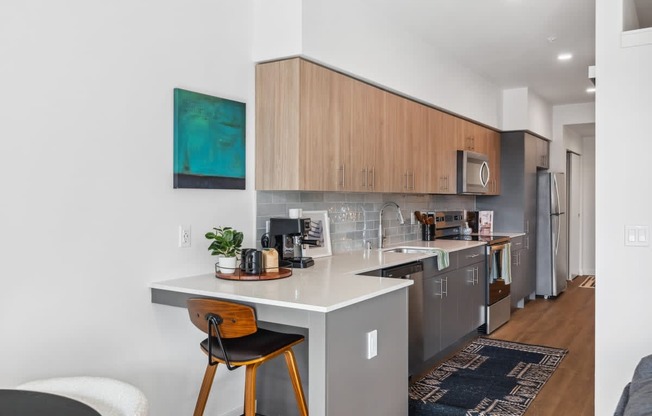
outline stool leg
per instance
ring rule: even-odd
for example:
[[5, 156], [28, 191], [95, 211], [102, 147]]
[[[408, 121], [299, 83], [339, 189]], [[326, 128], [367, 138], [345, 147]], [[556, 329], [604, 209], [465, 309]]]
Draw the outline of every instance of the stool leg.
[[209, 395], [214, 377], [217, 369], [217, 363], [214, 365], [207, 365], [207, 366], [198, 397], [196, 404], [195, 410], [192, 416], [202, 416], [206, 405], [207, 399]]
[[255, 410], [256, 388], [256, 380], [257, 368], [261, 363], [246, 365], [245, 386], [244, 411], [244, 416], [256, 416]]
[[289, 349], [284, 352], [284, 354], [288, 370], [293, 387], [300, 415], [303, 416], [308, 416], [308, 410], [306, 405], [305, 398], [301, 383], [300, 377], [296, 363], [296, 360], [292, 350]]

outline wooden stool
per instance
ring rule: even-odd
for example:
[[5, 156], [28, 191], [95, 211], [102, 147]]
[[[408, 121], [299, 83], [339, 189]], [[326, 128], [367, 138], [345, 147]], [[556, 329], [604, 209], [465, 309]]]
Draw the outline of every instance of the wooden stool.
[[257, 327], [255, 312], [251, 306], [211, 299], [188, 299], [187, 304], [191, 321], [198, 328], [210, 336], [200, 344], [202, 350], [208, 355], [208, 362], [193, 416], [202, 416], [206, 405], [218, 363], [225, 364], [230, 371], [242, 365], [246, 366], [245, 385], [244, 416], [255, 416], [256, 371], [261, 364], [279, 355], [284, 353], [299, 410], [301, 416], [307, 416], [308, 412], [297, 366], [292, 347], [305, 339], [302, 335], [275, 332]]

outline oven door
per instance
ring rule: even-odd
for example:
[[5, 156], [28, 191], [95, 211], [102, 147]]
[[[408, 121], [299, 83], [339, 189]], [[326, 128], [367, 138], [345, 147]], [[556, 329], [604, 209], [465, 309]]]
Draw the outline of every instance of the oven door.
[[488, 297], [488, 305], [493, 304], [509, 295], [510, 294], [511, 274], [511, 263], [508, 255], [510, 248], [510, 243], [503, 244], [487, 245], [487, 280], [489, 288], [487, 295]]

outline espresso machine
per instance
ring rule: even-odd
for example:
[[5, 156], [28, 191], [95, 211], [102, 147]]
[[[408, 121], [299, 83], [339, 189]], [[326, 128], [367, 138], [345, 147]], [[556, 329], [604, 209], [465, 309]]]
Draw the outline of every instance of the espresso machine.
[[303, 256], [303, 245], [315, 245], [317, 242], [308, 238], [308, 233], [310, 229], [310, 218], [302, 218], [270, 217], [269, 232], [271, 246], [277, 250], [279, 254], [279, 260], [289, 261], [293, 268], [306, 268], [314, 265], [314, 260], [310, 257]]

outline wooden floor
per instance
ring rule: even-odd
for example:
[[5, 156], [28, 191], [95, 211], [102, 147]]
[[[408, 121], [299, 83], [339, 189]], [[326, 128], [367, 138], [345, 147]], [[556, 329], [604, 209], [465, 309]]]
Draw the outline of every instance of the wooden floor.
[[563, 348], [569, 351], [559, 367], [528, 409], [525, 416], [544, 416], [555, 415], [594, 416], [594, 379], [595, 289], [579, 288], [584, 278], [578, 277], [569, 283], [568, 289], [557, 298], [547, 300], [540, 298], [529, 302], [523, 309], [513, 310], [510, 321], [490, 335], [491, 338]]

